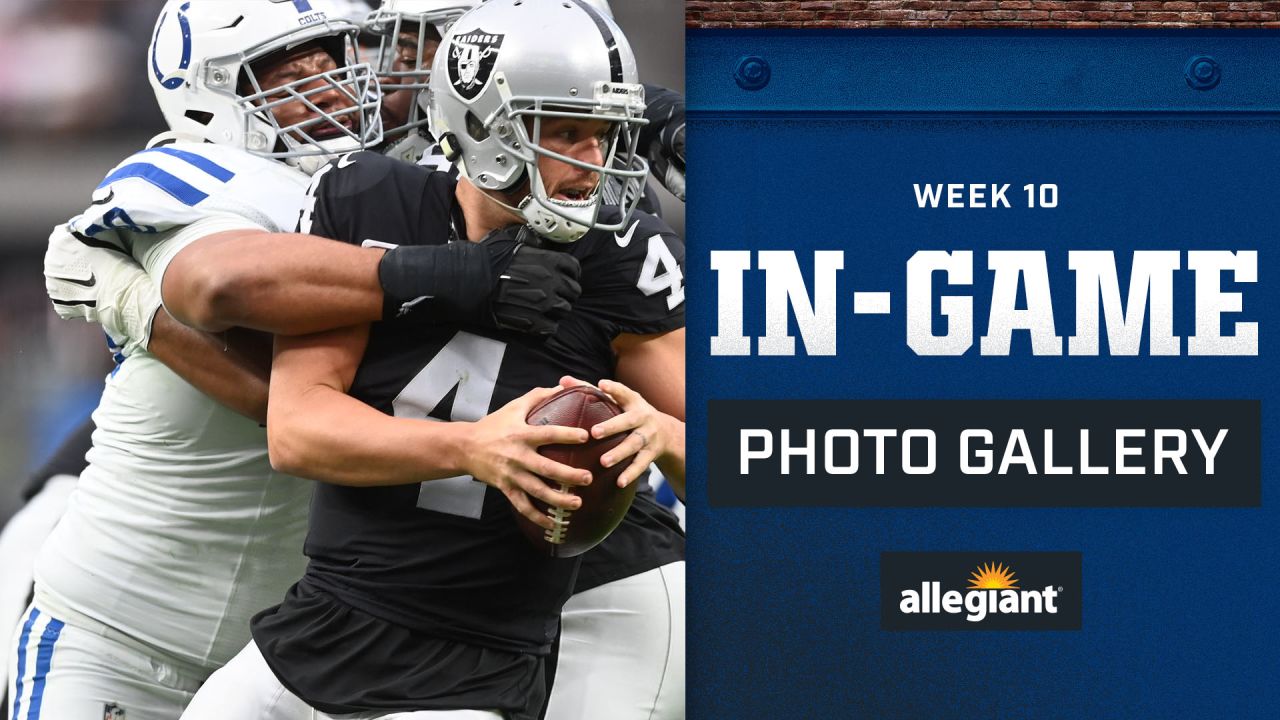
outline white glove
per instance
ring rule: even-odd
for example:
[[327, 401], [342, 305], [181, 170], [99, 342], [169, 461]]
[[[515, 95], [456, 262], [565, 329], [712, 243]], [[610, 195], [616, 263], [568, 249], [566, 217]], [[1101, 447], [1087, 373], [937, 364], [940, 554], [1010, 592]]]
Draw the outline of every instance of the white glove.
[[161, 305], [160, 292], [142, 267], [130, 256], [118, 251], [86, 245], [73, 236], [65, 225], [56, 227], [50, 237], [44, 265], [47, 292], [59, 317], [66, 319], [76, 318], [99, 324], [126, 356], [148, 348], [154, 316]]

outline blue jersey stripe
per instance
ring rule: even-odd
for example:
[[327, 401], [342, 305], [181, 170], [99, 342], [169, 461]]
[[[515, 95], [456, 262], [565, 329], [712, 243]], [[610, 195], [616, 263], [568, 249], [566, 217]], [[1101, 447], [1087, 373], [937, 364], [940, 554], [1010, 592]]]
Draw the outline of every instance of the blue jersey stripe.
[[32, 698], [27, 720], [39, 720], [41, 712], [42, 698], [47, 676], [50, 669], [54, 647], [65, 624], [61, 621], [51, 618], [44, 631], [38, 648], [34, 680], [32, 686]]
[[225, 183], [234, 177], [235, 173], [200, 155], [193, 153], [169, 147], [158, 147], [142, 151], [143, 153], [156, 152], [178, 158], [198, 168], [213, 177]]
[[15, 692], [11, 717], [17, 720], [21, 706], [21, 698], [23, 694], [23, 681], [26, 671], [27, 644], [34, 624], [40, 614], [33, 606], [22, 629], [17, 647], [18, 651]]
[[208, 194], [203, 192], [173, 175], [154, 165], [142, 163], [134, 163], [122, 167], [107, 177], [97, 188], [105, 187], [117, 181], [132, 178], [139, 178], [145, 180], [188, 206], [193, 206], [207, 198]]

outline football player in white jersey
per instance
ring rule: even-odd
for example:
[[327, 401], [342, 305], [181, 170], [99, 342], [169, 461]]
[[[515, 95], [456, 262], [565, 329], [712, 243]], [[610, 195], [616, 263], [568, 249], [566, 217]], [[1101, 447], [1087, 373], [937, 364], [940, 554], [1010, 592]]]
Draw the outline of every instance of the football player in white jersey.
[[[13, 719], [97, 717], [120, 711], [132, 718], [175, 718], [206, 676], [239, 649], [248, 615], [278, 594], [278, 585], [301, 570], [300, 542], [310, 485], [272, 472], [263, 449], [263, 429], [201, 393], [148, 352], [157, 292], [138, 277], [123, 303], [93, 308], [131, 331], [130, 357], [111, 374], [95, 417], [94, 448], [67, 511], [37, 558], [35, 600], [18, 629], [16, 651], [10, 654], [10, 700]], [[346, 46], [356, 27], [326, 18], [325, 2], [201, 3], [169, 4], [158, 19], [147, 62], [153, 84], [173, 131], [116, 167], [96, 191], [89, 209], [55, 232], [58, 242], [71, 240], [129, 253], [158, 278], [179, 248], [219, 229], [257, 227], [279, 231], [293, 228], [308, 168], [376, 139], [376, 104], [366, 99], [374, 89], [370, 67], [348, 65]], [[91, 288], [116, 270], [101, 263], [65, 264], [62, 280], [73, 287]], [[211, 367], [224, 361], [210, 353]], [[50, 247], [57, 263], [59, 243]]]
[[[51, 296], [62, 314], [99, 321], [123, 346], [95, 417], [94, 447], [70, 506], [37, 560], [35, 602], [16, 631], [17, 647], [9, 654], [11, 707], [14, 719], [98, 717], [117, 711], [133, 718], [175, 718], [205, 677], [245, 644], [250, 614], [273, 601], [300, 574], [309, 484], [273, 473], [266, 458], [265, 433], [256, 420], [265, 415], [265, 370], [240, 352], [232, 333], [216, 338], [180, 327], [159, 306], [161, 298], [219, 329], [242, 324], [269, 331], [302, 332], [375, 318], [428, 294], [434, 302], [486, 302], [496, 278], [487, 258], [376, 252], [288, 233], [303, 214], [308, 172], [338, 153], [378, 142], [376, 90], [370, 67], [348, 62], [356, 29], [323, 0], [170, 1], [159, 17], [147, 59], [153, 87], [172, 130], [114, 169], [95, 192], [91, 208], [54, 231], [45, 264]], [[257, 279], [250, 298], [229, 298], [201, 272], [201, 249], [251, 234], [263, 254], [243, 259], [244, 266], [286, 268], [298, 279], [287, 288]], [[519, 317], [519, 303], [485, 305], [495, 322]], [[237, 316], [245, 299], [263, 310]], [[477, 287], [457, 287], [478, 275]]]

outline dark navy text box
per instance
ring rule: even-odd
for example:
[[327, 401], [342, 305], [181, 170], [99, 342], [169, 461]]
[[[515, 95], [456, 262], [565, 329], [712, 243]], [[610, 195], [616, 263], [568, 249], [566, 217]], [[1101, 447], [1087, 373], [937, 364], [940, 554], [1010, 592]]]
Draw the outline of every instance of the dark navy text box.
[[[710, 403], [708, 437], [709, 498], [712, 506], [1257, 506], [1261, 500], [1261, 455], [1260, 402], [1241, 400], [715, 400]], [[1135, 453], [1117, 459], [1117, 429], [1143, 431], [1121, 441]], [[790, 447], [811, 447], [812, 453], [790, 455], [783, 475], [783, 429]], [[742, 473], [744, 450], [763, 451], [769, 441], [770, 458], [746, 459], [747, 473]], [[856, 431], [858, 462], [852, 458], [853, 436], [847, 432], [825, 439], [831, 429]], [[894, 430], [881, 441], [867, 435], [866, 429]], [[768, 432], [769, 440], [754, 435], [743, 441], [744, 428]], [[1157, 430], [1169, 431], [1159, 440], [1164, 453], [1156, 457]], [[987, 435], [961, 436], [965, 430], [986, 430]], [[813, 456], [814, 473], [809, 474], [806, 455]], [[904, 430], [915, 436], [904, 444]], [[1145, 472], [1116, 472], [1117, 467]], [[1177, 448], [1180, 465], [1171, 460]], [[922, 432], [932, 432], [932, 443]]]

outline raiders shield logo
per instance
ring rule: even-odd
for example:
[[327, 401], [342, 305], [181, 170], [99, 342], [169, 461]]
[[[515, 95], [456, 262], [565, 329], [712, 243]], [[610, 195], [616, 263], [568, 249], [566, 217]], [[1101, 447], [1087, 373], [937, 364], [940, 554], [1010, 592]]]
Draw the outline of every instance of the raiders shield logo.
[[108, 703], [104, 705], [103, 720], [126, 720], [126, 713], [124, 708], [114, 703]]
[[505, 35], [489, 33], [481, 29], [477, 29], [455, 36], [448, 60], [449, 79], [455, 91], [466, 100], [472, 100], [482, 91], [489, 81], [492, 70]]

